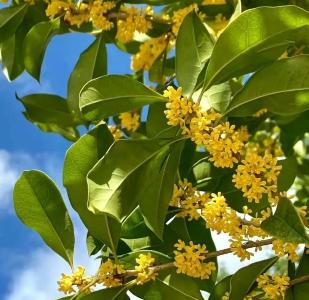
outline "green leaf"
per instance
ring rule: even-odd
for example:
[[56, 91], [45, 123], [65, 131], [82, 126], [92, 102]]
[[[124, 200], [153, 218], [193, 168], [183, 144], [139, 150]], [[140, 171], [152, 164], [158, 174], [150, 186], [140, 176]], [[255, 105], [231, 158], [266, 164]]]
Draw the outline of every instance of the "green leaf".
[[27, 28], [22, 24], [16, 31], [14, 35], [13, 35], [2, 43], [1, 50], [1, 56], [3, 67], [4, 73], [8, 80], [12, 81], [18, 77], [22, 73], [24, 69], [24, 65], [22, 53], [22, 48], [23, 42], [27, 32]]
[[88, 251], [88, 255], [91, 256], [97, 254], [103, 247], [103, 243], [92, 236], [88, 232], [86, 240], [87, 249]]
[[40, 78], [41, 68], [45, 52], [51, 38], [58, 32], [60, 25], [60, 19], [56, 19], [48, 22], [41, 22], [32, 27], [26, 36], [23, 47], [23, 53], [25, 68], [28, 73], [33, 77], [39, 81]]
[[[104, 212], [112, 215], [120, 221], [127, 217], [138, 204], [137, 194], [139, 189], [151, 179], [144, 176], [145, 168], [148, 162], [156, 156], [165, 145], [177, 142], [179, 140], [167, 140], [163, 137], [147, 140], [119, 140], [112, 145], [109, 150], [87, 175], [88, 189], [88, 207], [92, 212], [100, 214]], [[154, 201], [152, 197], [156, 195], [149, 195], [148, 201]]]
[[79, 95], [80, 91], [85, 84], [90, 80], [106, 74], [107, 72], [107, 55], [105, 43], [104, 39], [102, 34], [98, 35], [94, 42], [81, 54], [70, 76], [68, 84], [68, 104], [71, 110], [78, 120], [82, 117], [80, 115], [79, 104]]
[[15, 210], [18, 216], [23, 223], [40, 234], [45, 243], [68, 262], [72, 267], [73, 263], [74, 239], [74, 234], [73, 225], [66, 208], [60, 193], [53, 181], [48, 176], [41, 172], [36, 170], [32, 170], [30, 171], [24, 171], [20, 178], [18, 180], [15, 185], [13, 194]]
[[278, 162], [282, 167], [282, 168], [278, 177], [277, 187], [279, 192], [287, 191], [292, 185], [293, 184], [297, 174], [297, 161], [295, 157], [296, 156], [291, 156], [287, 158]]
[[211, 55], [214, 43], [212, 38], [204, 25], [196, 13], [192, 12], [186, 16], [181, 25], [176, 40], [176, 77], [179, 84], [183, 89], [183, 95], [189, 95], [193, 92], [197, 82], [198, 77]]
[[235, 116], [247, 116], [251, 115], [260, 109], [264, 108], [273, 113], [281, 115], [294, 115], [309, 109], [309, 61], [309, 55], [302, 55], [277, 61], [267, 66], [254, 74], [245, 85], [243, 89], [234, 97], [229, 108], [229, 114]]
[[164, 112], [166, 109], [166, 104], [164, 103], [154, 103], [149, 106], [146, 127], [147, 136], [151, 138], [157, 135], [162, 131], [170, 127], [167, 123], [167, 121], [166, 116]]
[[253, 263], [246, 267], [242, 268], [235, 273], [231, 278], [230, 284], [231, 288], [229, 298], [231, 300], [236, 300], [243, 299], [250, 291], [256, 283], [256, 278], [263, 273], [269, 269], [278, 259], [277, 257], [273, 257], [268, 259]]
[[122, 112], [131, 111], [147, 104], [166, 101], [166, 98], [130, 77], [121, 75], [106, 75], [90, 81], [85, 85], [81, 91], [80, 98], [80, 108], [85, 118], [89, 120], [100, 120], [110, 116], [116, 115]]
[[113, 250], [114, 254], [115, 253], [120, 234], [120, 224], [113, 218], [107, 214], [95, 215], [87, 209], [87, 198], [88, 194], [86, 176], [91, 169], [97, 162], [107, 151], [113, 142], [113, 138], [106, 125], [107, 124], [100, 124], [82, 137], [67, 151], [64, 163], [63, 176], [63, 183], [67, 190], [72, 207], [76, 210], [80, 217], [92, 236], [104, 243]]
[[77, 298], [76, 300], [100, 300], [104, 299], [109, 300], [124, 300], [128, 299], [126, 294], [127, 288], [126, 286], [121, 286], [119, 287], [108, 288], [100, 290], [99, 290], [83, 296]]
[[183, 142], [181, 142], [170, 146], [166, 146], [154, 157], [150, 160], [142, 173], [142, 176], [149, 179], [136, 191], [139, 204], [147, 226], [160, 238], [162, 238], [166, 215], [173, 193], [174, 185], [179, 163], [181, 153], [183, 146]]
[[145, 286], [135, 287], [132, 291], [133, 293], [145, 300], [164, 299], [191, 300], [202, 300], [203, 298], [200, 291], [198, 286], [193, 279], [189, 277], [182, 274], [177, 274], [175, 270], [172, 270], [167, 272], [161, 272], [158, 278], [153, 282], [143, 285]]
[[[306, 299], [309, 293], [309, 283], [308, 281], [303, 283], [297, 284], [293, 286], [293, 300], [301, 300]], [[298, 278], [304, 276], [309, 275], [309, 256], [306, 252], [306, 247], [299, 263], [299, 265], [296, 271], [296, 275], [295, 278]]]
[[299, 7], [291, 6], [281, 6], [277, 7], [260, 7], [248, 10], [243, 13], [237, 18], [223, 31], [215, 45], [207, 70], [204, 87], [208, 89], [211, 85], [221, 83], [231, 78], [245, 74], [256, 70], [265, 64], [275, 60], [283, 53], [288, 46], [294, 43], [303, 44], [308, 41], [308, 31], [309, 13]]
[[303, 223], [296, 209], [289, 199], [285, 198], [281, 198], [277, 207], [276, 211], [274, 215], [270, 217], [261, 224], [261, 228], [268, 233], [274, 237], [280, 239], [284, 241], [298, 244], [301, 243], [308, 243], [309, 239], [305, 228]]
[[0, 43], [4, 42], [4, 41], [12, 36], [15, 32], [23, 20], [28, 8], [28, 4], [24, 4], [22, 5], [14, 6], [1, 9], [0, 12]]
[[224, 278], [219, 282], [217, 283], [210, 295], [209, 300], [222, 300], [222, 298], [226, 293], [230, 291], [230, 285], [231, 277], [233, 276], [228, 276]]

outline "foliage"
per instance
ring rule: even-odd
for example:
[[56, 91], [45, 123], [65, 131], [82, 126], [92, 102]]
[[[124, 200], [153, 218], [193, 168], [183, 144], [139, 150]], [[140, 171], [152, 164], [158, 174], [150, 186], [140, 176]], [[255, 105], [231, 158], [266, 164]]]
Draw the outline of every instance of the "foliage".
[[[58, 289], [68, 295], [65, 299], [128, 299], [127, 290], [143, 299], [203, 299], [201, 291], [207, 291], [212, 299], [305, 299], [309, 288], [307, 203], [309, 196], [308, 171], [309, 47], [309, 1], [196, 0], [77, 1], [59, 0], [15, 0], [0, 10], [0, 34], [2, 67], [8, 80], [14, 80], [25, 71], [39, 82], [42, 63], [49, 43], [54, 36], [80, 32], [94, 37], [93, 42], [81, 53], [68, 81], [67, 99], [47, 94], [17, 95], [18, 100], [23, 104], [25, 117], [43, 131], [56, 133], [73, 142], [65, 157], [62, 180], [71, 206], [78, 214], [88, 231], [87, 245], [90, 258], [100, 258], [101, 264], [97, 273], [87, 276], [84, 267], [76, 267], [73, 262], [74, 228], [58, 188], [47, 175], [35, 170], [24, 172], [15, 185], [14, 202], [16, 213], [23, 223], [38, 232], [47, 245], [71, 265], [73, 274], [61, 275]], [[273, 256], [243, 268], [217, 282], [218, 256], [231, 253], [246, 261], [266, 245], [272, 245]], [[114, 44], [121, 50], [132, 55], [132, 74], [108, 74], [108, 44]], [[282, 255], [288, 257], [288, 274], [265, 274]], [[210, 232], [229, 235], [230, 248], [216, 249]], [[80, 125], [89, 130], [80, 138]], [[300, 259], [299, 249], [304, 249]], [[93, 292], [94, 286], [101, 287]]]

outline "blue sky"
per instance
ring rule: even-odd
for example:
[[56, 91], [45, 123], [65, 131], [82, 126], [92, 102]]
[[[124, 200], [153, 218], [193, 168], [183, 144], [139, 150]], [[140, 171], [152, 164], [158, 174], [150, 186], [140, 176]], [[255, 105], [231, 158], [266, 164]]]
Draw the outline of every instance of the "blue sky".
[[[43, 65], [41, 83], [39, 84], [25, 73], [13, 83], [9, 83], [1, 73], [0, 78], [1, 107], [0, 114], [1, 129], [0, 148], [0, 269], [0, 298], [6, 300], [52, 300], [58, 298], [56, 282], [62, 272], [69, 271], [64, 261], [45, 246], [37, 234], [24, 226], [16, 217], [12, 205], [12, 187], [23, 169], [40, 169], [49, 174], [57, 183], [65, 196], [61, 181], [62, 165], [65, 152], [70, 145], [65, 139], [55, 134], [42, 132], [24, 118], [22, 114], [23, 107], [15, 98], [15, 91], [21, 96], [38, 92], [58, 94], [65, 97], [67, 80], [80, 54], [91, 42], [93, 38], [85, 34], [70, 34], [63, 36], [58, 36], [52, 40], [47, 50]], [[85, 233], [75, 213], [70, 210], [75, 225], [77, 242], [75, 262], [86, 265], [90, 273], [94, 272], [98, 262], [91, 262], [87, 257], [85, 245]], [[130, 58], [112, 46], [108, 46], [109, 73], [130, 73]], [[236, 257], [230, 255], [220, 259], [232, 273], [240, 265]], [[221, 236], [215, 240], [218, 248], [226, 247], [228, 238]], [[257, 255], [255, 260], [261, 259], [261, 255]]]

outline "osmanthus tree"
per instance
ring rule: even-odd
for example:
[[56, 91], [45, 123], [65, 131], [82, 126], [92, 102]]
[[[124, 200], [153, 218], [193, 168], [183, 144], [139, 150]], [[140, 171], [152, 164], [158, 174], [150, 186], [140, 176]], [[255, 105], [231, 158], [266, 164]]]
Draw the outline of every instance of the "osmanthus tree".
[[[67, 98], [48, 94], [33, 94], [18, 98], [25, 107], [24, 116], [43, 131], [58, 133], [73, 142], [66, 155], [63, 168], [63, 181], [71, 205], [78, 214], [88, 231], [87, 244], [90, 259], [100, 259], [101, 263], [95, 274], [88, 274], [84, 267], [73, 264], [74, 240], [73, 225], [59, 190], [47, 175], [37, 170], [25, 171], [16, 183], [14, 190], [14, 203], [17, 215], [26, 225], [37, 231], [48, 246], [67, 261], [72, 268], [72, 274], [61, 274], [58, 289], [66, 294], [64, 299], [128, 299], [128, 291], [143, 299], [202, 299], [202, 291], [208, 291], [211, 300], [271, 299], [306, 300], [309, 294], [309, 256], [306, 251], [308, 218], [307, 213], [309, 162], [307, 153], [309, 125], [309, 9], [307, 0], [230, 1], [226, 0], [183, 1], [171, 0], [84, 1], [50, 0], [15, 0], [0, 11], [0, 34], [2, 65], [7, 78], [12, 81], [25, 71], [38, 80], [45, 51], [52, 36], [81, 32], [95, 36], [94, 41], [80, 56], [69, 78]], [[273, 253], [267, 259], [250, 264], [218, 282], [218, 256], [233, 253], [241, 260], [248, 260], [266, 245], [272, 245]], [[132, 75], [107, 75], [108, 63], [106, 46], [109, 42], [132, 55]], [[229, 235], [230, 248], [216, 249], [210, 232]], [[286, 257], [282, 273], [273, 273], [271, 268], [282, 255]], [[79, 137], [80, 125], [88, 129], [87, 133]]]

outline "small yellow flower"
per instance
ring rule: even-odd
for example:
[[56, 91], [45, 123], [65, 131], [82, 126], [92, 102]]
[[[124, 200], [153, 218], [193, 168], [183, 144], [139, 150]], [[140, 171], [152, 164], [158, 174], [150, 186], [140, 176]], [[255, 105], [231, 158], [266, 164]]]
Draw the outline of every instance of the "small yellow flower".
[[172, 21], [173, 22], [172, 31], [175, 34], [173, 35], [177, 35], [178, 32], [182, 22], [187, 15], [194, 10], [197, 12], [198, 11], [198, 7], [197, 4], [193, 4], [191, 5], [186, 7], [175, 11], [173, 12]]
[[136, 258], [137, 267], [136, 265], [134, 269], [138, 272], [136, 280], [137, 281], [137, 285], [141, 285], [151, 280], [155, 280], [157, 273], [150, 267], [154, 266], [155, 260], [152, 256], [150, 252], [146, 254], [140, 254], [138, 258]]
[[113, 136], [115, 141], [116, 141], [122, 138], [123, 137], [123, 133], [117, 126], [113, 125], [108, 125], [108, 127], [110, 131]]
[[174, 245], [177, 250], [174, 251], [175, 256], [175, 260], [174, 264], [177, 269], [177, 273], [181, 273], [195, 278], [208, 279], [211, 275], [212, 272], [216, 270], [216, 266], [214, 262], [203, 262], [206, 260], [207, 250], [205, 245], [198, 245], [200, 244], [195, 245], [191, 240], [188, 246], [181, 239]]
[[109, 259], [107, 261], [102, 264], [101, 265], [98, 272], [98, 278], [99, 278], [98, 282], [103, 284], [104, 286], [108, 288], [110, 287], [114, 287], [122, 285], [122, 277], [118, 275], [120, 275], [124, 274], [126, 272], [123, 266], [115, 263]]
[[288, 255], [288, 259], [293, 262], [295, 262], [299, 260], [299, 257], [297, 253], [298, 244], [292, 244], [294, 243], [285, 242], [277, 239], [272, 242], [272, 247], [276, 255], [281, 256], [283, 256]]
[[272, 300], [277, 300], [283, 298], [284, 298], [286, 290], [287, 290], [289, 286], [290, 278], [287, 276], [282, 275], [282, 276], [276, 274], [276, 275], [272, 276], [272, 277], [266, 274], [261, 274], [257, 279], [258, 287], [262, 289], [265, 293], [266, 297]]
[[125, 112], [120, 114], [119, 118], [121, 121], [121, 126], [131, 132], [135, 132], [138, 128], [140, 125], [140, 117], [138, 113], [134, 112]]
[[104, 31], [108, 31], [112, 29], [114, 25], [113, 22], [109, 21], [108, 17], [107, 16], [108, 12], [114, 8], [115, 8], [116, 4], [114, 1], [107, 1], [95, 0], [92, 4], [90, 12], [90, 17], [93, 24], [97, 29], [100, 29]]
[[203, 0], [202, 5], [224, 5], [226, 4], [226, 0]]

